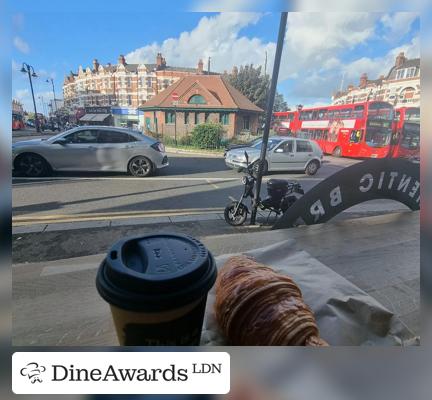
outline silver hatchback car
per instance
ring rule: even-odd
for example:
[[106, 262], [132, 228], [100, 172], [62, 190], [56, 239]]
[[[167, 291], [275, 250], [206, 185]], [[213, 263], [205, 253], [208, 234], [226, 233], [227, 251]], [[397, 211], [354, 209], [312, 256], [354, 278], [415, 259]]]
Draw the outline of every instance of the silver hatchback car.
[[[311, 140], [279, 136], [273, 136], [268, 139], [266, 162], [263, 171], [264, 175], [269, 171], [303, 171], [309, 175], [314, 175], [322, 165], [323, 153], [318, 144]], [[261, 150], [262, 141], [258, 141], [251, 146], [231, 150], [226, 153], [225, 162], [228, 167], [238, 169], [246, 167], [246, 163], [245, 150], [248, 154], [249, 162], [257, 169]]]
[[98, 171], [127, 172], [138, 177], [145, 177], [169, 165], [164, 145], [153, 138], [144, 135], [139, 132], [128, 129], [105, 126], [81, 126], [61, 133], [47, 139], [39, 139], [17, 142], [12, 145], [12, 158], [14, 170], [26, 176], [36, 177], [45, 175], [52, 171]]

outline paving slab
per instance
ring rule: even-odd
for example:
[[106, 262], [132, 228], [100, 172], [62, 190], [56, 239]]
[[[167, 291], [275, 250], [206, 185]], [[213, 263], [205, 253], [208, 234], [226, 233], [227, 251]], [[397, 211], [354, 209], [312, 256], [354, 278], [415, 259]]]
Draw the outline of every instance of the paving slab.
[[[199, 237], [215, 255], [241, 252], [289, 239], [294, 239], [296, 249], [306, 251], [321, 262], [365, 291], [392, 311], [406, 326], [411, 335], [405, 339], [417, 345], [416, 337], [420, 335], [420, 283], [419, 248], [412, 243], [419, 234], [419, 212], [392, 214], [276, 231], [250, 232], [240, 229], [234, 234], [216, 235]], [[97, 268], [105, 254], [98, 254], [79, 258], [46, 262], [18, 264], [13, 266], [13, 345], [104, 345], [116, 343], [114, 331], [105, 303], [96, 293], [94, 283]]]

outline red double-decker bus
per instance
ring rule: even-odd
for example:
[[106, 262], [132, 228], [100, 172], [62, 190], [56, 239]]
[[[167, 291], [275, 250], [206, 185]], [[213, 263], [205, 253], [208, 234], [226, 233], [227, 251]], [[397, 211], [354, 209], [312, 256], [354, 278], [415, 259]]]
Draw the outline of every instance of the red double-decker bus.
[[12, 114], [12, 130], [20, 130], [25, 128], [22, 114], [14, 112]]
[[[315, 140], [320, 146], [324, 153], [340, 157], [377, 158], [387, 157], [389, 153], [392, 134], [393, 114], [393, 107], [390, 103], [379, 101], [370, 101], [368, 102], [310, 108], [304, 108], [295, 112], [290, 122], [291, 135], [295, 136]], [[284, 117], [283, 113], [277, 113], [279, 120]]]
[[396, 109], [393, 127], [393, 134], [391, 142], [391, 153], [392, 157], [398, 158], [419, 159], [420, 149], [420, 107], [402, 107]]
[[284, 112], [274, 112], [273, 117], [274, 115], [272, 127], [273, 131], [279, 135], [286, 135], [291, 136], [297, 129], [298, 115], [298, 111], [288, 111]]

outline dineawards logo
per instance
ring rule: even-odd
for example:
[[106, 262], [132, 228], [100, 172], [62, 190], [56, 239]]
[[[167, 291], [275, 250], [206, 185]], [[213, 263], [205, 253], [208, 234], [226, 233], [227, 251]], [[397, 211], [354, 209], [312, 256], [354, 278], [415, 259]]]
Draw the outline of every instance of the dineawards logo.
[[41, 375], [46, 371], [46, 367], [38, 364], [39, 363], [33, 362], [29, 362], [25, 367], [20, 370], [20, 374], [23, 376], [27, 376], [31, 383], [33, 384], [38, 382], [41, 383], [43, 382]]
[[15, 394], [172, 394], [225, 394], [229, 391], [230, 381], [230, 358], [227, 352], [120, 352], [15, 352], [12, 357], [12, 389]]

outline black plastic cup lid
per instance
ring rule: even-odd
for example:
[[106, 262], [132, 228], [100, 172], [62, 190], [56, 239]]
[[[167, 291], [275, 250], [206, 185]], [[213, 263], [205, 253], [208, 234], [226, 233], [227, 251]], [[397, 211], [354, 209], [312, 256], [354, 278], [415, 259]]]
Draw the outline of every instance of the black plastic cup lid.
[[109, 303], [125, 310], [154, 312], [178, 308], [206, 296], [216, 280], [217, 271], [213, 256], [201, 242], [191, 236], [176, 234], [156, 234], [125, 239], [114, 244], [99, 268], [96, 280], [96, 286], [101, 296]]

